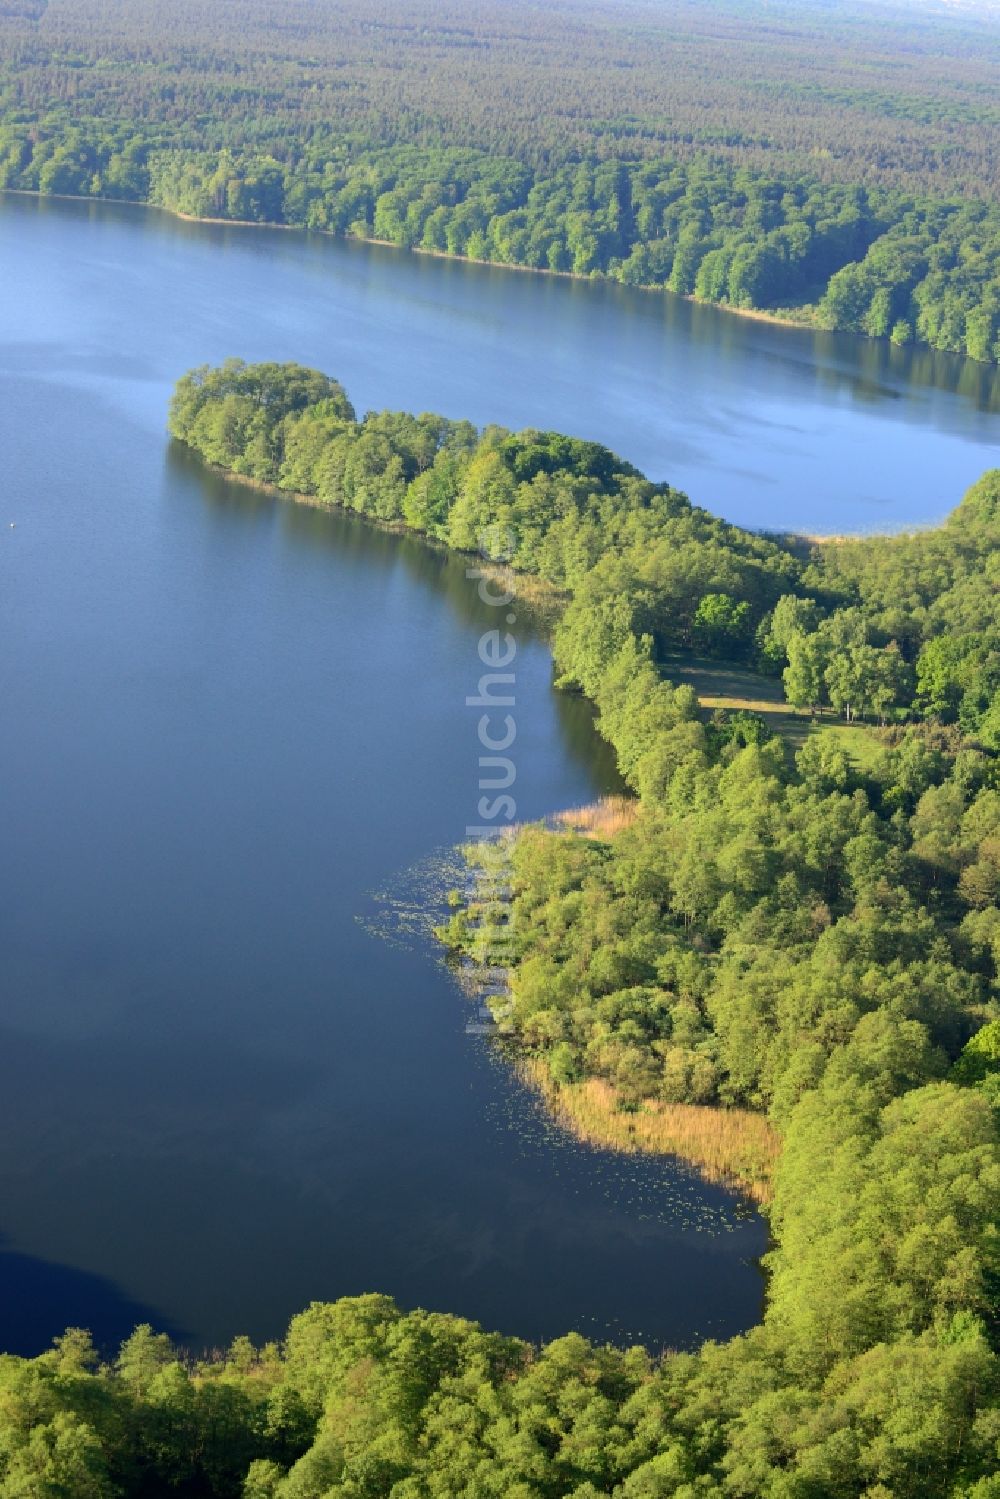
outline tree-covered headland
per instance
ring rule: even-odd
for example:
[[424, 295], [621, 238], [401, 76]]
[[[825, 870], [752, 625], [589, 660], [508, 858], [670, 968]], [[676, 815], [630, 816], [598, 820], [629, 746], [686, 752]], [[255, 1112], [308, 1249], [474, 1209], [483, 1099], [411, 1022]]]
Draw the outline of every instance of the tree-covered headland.
[[[222, 1359], [195, 1365], [147, 1328], [102, 1366], [84, 1335], [69, 1334], [40, 1359], [0, 1358], [0, 1494], [37, 1496], [211, 1495], [277, 1499], [563, 1499], [700, 1499], [990, 1499], [1000, 1493], [1000, 1367], [997, 1360], [1000, 1058], [1000, 837], [996, 582], [1000, 473], [986, 474], [938, 530], [802, 550], [725, 524], [591, 442], [385, 411], [358, 419], [338, 382], [302, 367], [232, 363], [184, 377], [171, 405], [171, 430], [214, 465], [467, 548], [491, 525], [513, 538], [516, 567], [547, 580], [562, 600], [553, 646], [561, 682], [590, 696], [637, 801], [634, 815], [604, 837], [544, 826], [520, 830], [512, 852], [513, 1022], [518, 1043], [561, 1086], [602, 1078], [628, 1112], [662, 1101], [744, 1107], [769, 1118], [783, 1143], [773, 1183], [768, 1303], [763, 1323], [745, 1336], [683, 1355], [594, 1347], [574, 1334], [538, 1350], [443, 1314], [403, 1313], [377, 1294], [305, 1311], [280, 1345], [258, 1350], [239, 1339]], [[690, 687], [670, 683], [670, 665], [693, 646], [784, 673], [792, 693], [873, 724], [861, 757], [838, 730], [820, 729], [795, 752], [752, 714], [706, 719]], [[449, 937], [472, 951], [489, 943], [493, 909], [458, 911]]]
[[988, 13], [969, 7], [848, 3], [834, 7], [733, 0], [708, 8], [694, 0], [663, 3], [454, 6], [411, 0], [386, 8], [370, 0], [286, 0], [279, 12], [261, 0], [204, 6], [189, 0], [135, 0], [125, 9], [102, 0], [18, 0], [0, 7], [0, 188], [145, 202], [199, 217], [289, 225], [385, 241], [426, 251], [661, 288], [733, 308], [791, 315], [805, 322], [997, 361], [1000, 344], [1000, 113], [994, 96], [1000, 39]]

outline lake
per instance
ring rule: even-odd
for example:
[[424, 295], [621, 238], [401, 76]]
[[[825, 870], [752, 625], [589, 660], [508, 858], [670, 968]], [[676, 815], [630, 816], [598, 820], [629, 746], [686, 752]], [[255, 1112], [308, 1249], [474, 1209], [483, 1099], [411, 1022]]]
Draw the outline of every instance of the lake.
[[0, 198], [4, 331], [11, 370], [86, 386], [105, 400], [127, 401], [131, 415], [160, 435], [166, 398], [176, 374], [194, 363], [227, 357], [296, 359], [340, 378], [356, 406], [434, 411], [483, 423], [548, 427], [605, 442], [656, 480], [667, 480], [716, 513], [750, 527], [827, 533], [906, 526], [940, 520], [998, 455], [1000, 371], [954, 356], [853, 337], [776, 326], [670, 297], [606, 284], [489, 268], [297, 232], [187, 223], [167, 214], [134, 207], [8, 197]]
[[[299, 359], [338, 376], [359, 408], [384, 405], [594, 436], [726, 516], [755, 526], [830, 531], [937, 520], [995, 457], [997, 373], [948, 357], [773, 326], [614, 286], [510, 273], [313, 236], [185, 222], [136, 208], [0, 197], [0, 622], [0, 812], [5, 860], [0, 905], [0, 1347], [35, 1352], [68, 1322], [90, 1326], [105, 1345], [147, 1318], [197, 1347], [276, 1336], [307, 1302], [375, 1289], [537, 1339], [569, 1330], [663, 1347], [734, 1334], [760, 1317], [765, 1226], [757, 1216], [677, 1163], [623, 1158], [578, 1146], [552, 1126], [483, 1039], [465, 1034], [469, 1008], [428, 940], [423, 914], [451, 880], [449, 851], [478, 814], [476, 716], [464, 704], [479, 675], [478, 635], [496, 623], [458, 559], [343, 516], [275, 501], [209, 473], [165, 439], [165, 408], [174, 379], [193, 364], [227, 357]], [[544, 632], [523, 609], [517, 621], [517, 812], [529, 819], [616, 787], [614, 765], [582, 702], [553, 692]]]
[[[308, 1301], [373, 1290], [537, 1339], [568, 1331], [670, 1347], [732, 1334], [760, 1318], [765, 1224], [734, 1198], [673, 1161], [624, 1158], [579, 1146], [555, 1129], [483, 1038], [465, 1033], [470, 1009], [427, 936], [423, 913], [453, 879], [450, 850], [478, 815], [477, 714], [464, 703], [479, 679], [478, 637], [497, 622], [459, 559], [344, 516], [274, 500], [208, 472], [164, 436], [171, 382], [192, 363], [233, 353], [302, 358], [341, 372], [356, 399], [471, 411], [532, 406], [484, 346], [474, 380], [475, 347], [491, 309], [445, 265], [275, 233], [231, 235], [132, 210], [0, 199], [0, 433], [5, 468], [0, 498], [0, 828], [4, 853], [0, 911], [0, 1347], [34, 1353], [67, 1324], [89, 1326], [104, 1347], [147, 1319], [197, 1348], [224, 1345], [238, 1332], [273, 1339]], [[531, 819], [618, 786], [614, 766], [583, 701], [554, 692], [544, 630], [516, 605], [517, 813]], [[536, 278], [508, 277], [515, 297], [550, 293]], [[451, 329], [420, 348], [451, 296]]]

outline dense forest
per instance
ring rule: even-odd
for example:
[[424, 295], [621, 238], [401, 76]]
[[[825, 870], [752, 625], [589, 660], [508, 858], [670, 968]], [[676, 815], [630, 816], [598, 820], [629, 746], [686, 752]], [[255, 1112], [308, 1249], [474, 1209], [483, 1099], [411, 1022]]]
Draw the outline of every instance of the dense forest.
[[[338, 381], [300, 366], [229, 363], [183, 377], [171, 402], [170, 432], [218, 469], [473, 553], [490, 544], [553, 602], [553, 651], [559, 687], [590, 699], [631, 796], [615, 827], [554, 821], [467, 851], [474, 874], [441, 935], [457, 955], [507, 969], [508, 991], [494, 1002], [511, 1047], [556, 1089], [605, 1086], [623, 1117], [689, 1104], [766, 1119], [782, 1147], [770, 1186], [767, 1312], [751, 1333], [689, 1353], [595, 1347], [574, 1333], [539, 1349], [440, 1312], [403, 1311], [378, 1294], [306, 1309], [274, 1345], [246, 1341], [201, 1362], [144, 1326], [110, 1357], [74, 1329], [34, 1360], [0, 1354], [0, 1495], [61, 1499], [181, 1495], [227, 1499], [599, 1499], [1000, 1499], [1000, 615], [1000, 469], [984, 476], [938, 529], [819, 545], [730, 526], [594, 442], [393, 411], [356, 412]], [[0, 187], [150, 203], [199, 217], [286, 224], [440, 253], [620, 281], [993, 361], [1000, 359], [1000, 39], [991, 7], [750, 0], [431, 4], [429, 0], [166, 0], [0, 0]], [[679, 667], [696, 655], [779, 681], [802, 733], [784, 737], [753, 711], [708, 713]]]
[[988, 477], [939, 529], [813, 547], [805, 557], [793, 541], [754, 534], [717, 519], [666, 484], [654, 484], [603, 446], [551, 433], [485, 428], [428, 414], [371, 411], [359, 420], [342, 386], [325, 375], [294, 365], [253, 365], [232, 359], [218, 369], [200, 368], [179, 381], [171, 409], [171, 431], [216, 466], [390, 523], [402, 524], [458, 550], [475, 550], [490, 527], [507, 536], [511, 563], [573, 596], [556, 637], [556, 656], [565, 675], [599, 703], [602, 674], [616, 651], [634, 637], [638, 654], [652, 663], [691, 648], [743, 661], [782, 678], [791, 704], [901, 724], [915, 720], [956, 726], [990, 750], [1000, 749], [1000, 634], [996, 617], [998, 566], [992, 508], [996, 482]]
[[[310, 369], [234, 362], [184, 377], [171, 404], [170, 430], [214, 465], [469, 549], [500, 535], [518, 568], [547, 580], [561, 601], [553, 644], [563, 686], [588, 693], [637, 798], [636, 815], [610, 836], [584, 836], [566, 827], [522, 828], [513, 842], [507, 889], [457, 912], [448, 938], [474, 954], [509, 953], [515, 1035], [557, 1081], [605, 1077], [627, 1111], [654, 1099], [739, 1103], [770, 1116], [783, 1141], [774, 1184], [768, 1302], [763, 1325], [729, 1343], [678, 1355], [594, 1347], [574, 1334], [538, 1350], [445, 1315], [402, 1312], [380, 1295], [313, 1307], [295, 1319], [281, 1347], [236, 1342], [223, 1358], [197, 1365], [144, 1327], [106, 1364], [77, 1332], [37, 1359], [0, 1358], [0, 1492], [15, 1495], [191, 1494], [281, 1499], [452, 1499], [741, 1496], [745, 1499], [990, 1499], [1000, 1493], [1000, 1366], [997, 1361], [1000, 1057], [1000, 789], [996, 729], [995, 579], [1000, 471], [984, 476], [939, 530], [809, 549], [728, 526], [591, 442], [381, 411], [359, 420], [340, 384]], [[670, 683], [670, 664], [692, 645], [784, 673], [791, 693], [828, 702], [824, 722], [860, 715], [894, 722], [869, 731], [863, 760], [821, 728], [796, 751], [751, 714], [705, 718], [690, 687]]]
[[994, 88], [1000, 41], [987, 11], [883, 6], [728, 3], [712, 7], [711, 24], [695, 0], [663, 4], [444, 7], [421, 0], [386, 7], [367, 0], [342, 5], [229, 0], [208, 8], [174, 0], [167, 7], [95, 0], [12, 0], [0, 6], [0, 187], [142, 201], [196, 216], [281, 224], [377, 239], [428, 251], [661, 288], [736, 308], [789, 314], [803, 321], [997, 361], [1000, 344], [1000, 112]]

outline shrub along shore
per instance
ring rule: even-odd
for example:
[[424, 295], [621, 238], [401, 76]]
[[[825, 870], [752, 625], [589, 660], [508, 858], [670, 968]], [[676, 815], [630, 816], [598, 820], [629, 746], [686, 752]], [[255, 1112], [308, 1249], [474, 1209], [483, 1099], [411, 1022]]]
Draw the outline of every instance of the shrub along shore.
[[[986, 475], [938, 530], [812, 549], [805, 556], [716, 519], [591, 442], [386, 412], [358, 419], [338, 383], [301, 367], [230, 364], [183, 378], [171, 408], [171, 431], [214, 465], [472, 550], [492, 526], [513, 539], [513, 565], [566, 593], [552, 641], [561, 685], [588, 694], [639, 805], [631, 812], [521, 829], [510, 844], [511, 1024], [523, 1056], [551, 1087], [629, 1125], [686, 1104], [758, 1120], [762, 1181], [773, 1133], [782, 1141], [770, 1191], [769, 1297], [762, 1325], [729, 1342], [659, 1359], [563, 1337], [540, 1351], [445, 1315], [404, 1314], [379, 1295], [312, 1308], [294, 1320], [283, 1345], [257, 1350], [240, 1339], [225, 1357], [196, 1367], [145, 1328], [105, 1367], [75, 1333], [37, 1360], [0, 1359], [0, 1492], [29, 1495], [245, 1495], [249, 1498], [573, 1499], [735, 1496], [746, 1499], [994, 1499], [1000, 1492], [1000, 1367], [997, 1360], [1000, 1053], [1000, 837], [998, 584], [1000, 472]], [[672, 685], [662, 667], [691, 649], [783, 676], [788, 696], [852, 719], [888, 721], [861, 761], [821, 732], [794, 753], [751, 712], [703, 717], [691, 685]], [[453, 915], [447, 938], [474, 957], [490, 957], [494, 909], [472, 901]]]

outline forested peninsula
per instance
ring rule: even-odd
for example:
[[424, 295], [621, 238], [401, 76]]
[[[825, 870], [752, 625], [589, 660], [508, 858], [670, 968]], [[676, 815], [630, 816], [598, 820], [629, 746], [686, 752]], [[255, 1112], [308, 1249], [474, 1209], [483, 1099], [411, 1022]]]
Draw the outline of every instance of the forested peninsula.
[[[277, 1499], [454, 1499], [743, 1496], [747, 1499], [988, 1499], [1000, 1493], [1000, 1367], [997, 1360], [1000, 1058], [1000, 800], [996, 583], [1000, 471], [985, 475], [938, 530], [807, 551], [727, 525], [592, 442], [383, 411], [359, 419], [337, 381], [298, 366], [231, 363], [182, 378], [169, 413], [173, 435], [226, 470], [470, 549], [492, 528], [510, 538], [514, 567], [545, 580], [563, 599], [553, 644], [562, 686], [588, 694], [635, 797], [634, 813], [615, 826], [522, 828], [512, 850], [512, 1020], [519, 1043], [558, 1085], [591, 1078], [614, 1088], [625, 1111], [687, 1099], [766, 1115], [782, 1140], [773, 1186], [768, 1303], [762, 1326], [689, 1355], [593, 1347], [574, 1333], [539, 1350], [446, 1315], [401, 1311], [380, 1295], [313, 1307], [295, 1319], [281, 1348], [237, 1341], [224, 1357], [194, 1365], [150, 1328], [138, 1329], [112, 1364], [100, 1365], [85, 1335], [70, 1333], [40, 1359], [0, 1359], [5, 1493], [30, 1495], [195, 1494]], [[797, 747], [750, 712], [705, 716], [678, 668], [692, 647], [784, 675], [790, 693], [821, 708], [821, 725]], [[490, 906], [456, 913], [450, 940], [471, 948], [489, 941]]]
[[28, 0], [0, 8], [0, 188], [150, 203], [193, 217], [304, 227], [452, 256], [662, 289], [718, 305], [958, 353], [989, 364], [1000, 358], [1000, 215], [996, 142], [1000, 117], [991, 93], [1000, 56], [995, 35], [975, 12], [928, 18], [917, 8], [770, 6], [764, 26], [752, 6], [722, 5], [707, 29], [699, 5], [681, 3], [660, 22], [642, 5], [570, 7], [573, 24], [539, 10], [429, 8], [417, 0], [389, 17], [358, 8], [285, 4], [280, 26], [261, 0], [243, 0], [239, 29], [220, 27], [203, 7], [177, 5], [168, 30], [143, 0], [120, 17], [98, 0]]

